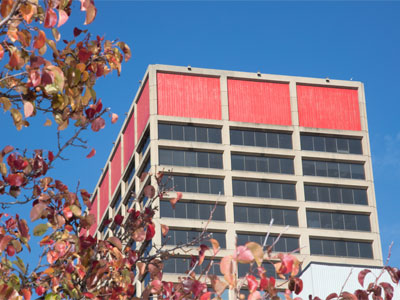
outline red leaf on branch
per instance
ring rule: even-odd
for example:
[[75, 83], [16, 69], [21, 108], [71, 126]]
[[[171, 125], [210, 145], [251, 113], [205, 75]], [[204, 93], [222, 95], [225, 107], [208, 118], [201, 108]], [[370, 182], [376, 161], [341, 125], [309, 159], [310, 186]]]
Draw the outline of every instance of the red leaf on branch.
[[163, 237], [164, 237], [168, 234], [169, 230], [169, 227], [167, 225], [163, 224], [161, 224], [161, 229]]
[[0, 253], [4, 251], [10, 242], [10, 241], [14, 239], [13, 238], [12, 236], [4, 236], [0, 235]]
[[114, 221], [117, 225], [121, 225], [123, 221], [124, 217], [122, 215], [118, 214], [117, 214], [114, 219]]
[[250, 293], [252, 293], [257, 290], [258, 284], [256, 277], [252, 275], [247, 275], [246, 277], [248, 286]]
[[13, 4], [13, 0], [2, 0], [1, 3], [0, 11], [3, 18], [6, 18], [11, 12]]
[[61, 27], [62, 25], [66, 23], [69, 17], [67, 13], [64, 10], [60, 9], [59, 9], [59, 21], [57, 27]]
[[245, 246], [239, 246], [236, 248], [235, 255], [235, 259], [239, 262], [245, 264], [252, 263], [250, 262], [254, 261], [254, 257], [251, 251]]
[[48, 152], [48, 158], [49, 162], [52, 162], [54, 160], [54, 156], [53, 152], [49, 151]]
[[27, 118], [31, 116], [32, 116], [33, 112], [34, 112], [34, 108], [32, 103], [28, 101], [23, 101], [24, 107], [24, 114], [25, 118]]
[[33, 47], [37, 49], [38, 49], [42, 48], [45, 44], [46, 40], [46, 36], [44, 32], [45, 31], [39, 30], [38, 34], [36, 37], [35, 35]]
[[93, 147], [92, 149], [88, 155], [85, 157], [88, 158], [88, 159], [92, 157], [96, 154], [96, 151]]
[[210, 300], [211, 298], [211, 294], [212, 296], [213, 292], [207, 292], [203, 294], [200, 298], [200, 300]]
[[57, 15], [55, 11], [51, 8], [48, 8], [46, 12], [45, 17], [44, 27], [46, 28], [50, 28], [54, 27], [57, 23]]
[[80, 48], [78, 53], [78, 57], [80, 61], [80, 62], [85, 63], [89, 60], [93, 53], [85, 48]]
[[87, 25], [91, 23], [92, 23], [95, 18], [97, 13], [97, 9], [94, 4], [92, 0], [90, 0], [90, 2], [87, 8], [86, 9], [86, 16], [85, 23], [83, 24]]
[[205, 257], [205, 253], [209, 248], [209, 247], [203, 244], [200, 245], [199, 256], [199, 261], [198, 265], [201, 265], [203, 262]]
[[25, 300], [30, 300], [31, 298], [32, 293], [31, 292], [30, 290], [25, 288], [26, 289], [22, 289], [20, 292], [23, 296]]
[[362, 287], [363, 285], [364, 287], [364, 280], [366, 275], [372, 271], [368, 269], [363, 269], [365, 270], [360, 271], [358, 275], [358, 281]]
[[337, 298], [338, 298], [338, 297], [337, 293], [331, 293], [331, 294], [327, 296], [326, 300], [331, 300]]
[[46, 289], [42, 286], [38, 286], [35, 291], [37, 292], [35, 293], [39, 296], [41, 296], [45, 293]]
[[389, 283], [385, 282], [381, 282], [379, 285], [384, 289], [385, 296], [385, 300], [391, 300], [393, 297], [394, 289]]
[[146, 241], [149, 241], [154, 237], [155, 233], [155, 225], [153, 223], [149, 223], [151, 224], [148, 224], [146, 232]]
[[4, 49], [2, 45], [0, 43], [0, 61], [4, 56]]
[[30, 213], [30, 218], [32, 222], [39, 219], [42, 215], [43, 211], [48, 207], [46, 205], [42, 203], [37, 203], [39, 204], [34, 205]]
[[73, 31], [74, 37], [75, 37], [79, 36], [82, 32], [83, 31], [78, 28], [76, 26]]
[[13, 151], [14, 149], [14, 147], [10, 145], [7, 145], [7, 146], [3, 148], [2, 153], [3, 156]]
[[9, 174], [7, 178], [5, 179], [7, 183], [13, 186], [19, 186], [23, 185], [25, 178], [24, 174], [22, 173], [16, 173], [14, 174]]
[[41, 82], [41, 78], [40, 73], [38, 70], [30, 70], [29, 73], [29, 80], [30, 86], [34, 87], [38, 86]]
[[111, 123], [114, 124], [118, 121], [118, 115], [114, 113], [112, 113], [111, 116]]
[[181, 192], [177, 192], [176, 194], [176, 198], [171, 199], [170, 202], [171, 205], [174, 210], [175, 208], [175, 204], [182, 198], [182, 194]]
[[[356, 290], [354, 293], [358, 300], [369, 300], [368, 293], [364, 290]], [[336, 298], [332, 298], [328, 299], [328, 298], [326, 300], [334, 299]], [[337, 295], [336, 293], [334, 294], [336, 297], [337, 299]]]
[[153, 198], [155, 195], [155, 188], [151, 185], [147, 185], [144, 189], [144, 195], [149, 198]]
[[91, 125], [91, 129], [95, 132], [97, 132], [105, 127], [105, 120], [101, 117], [100, 117], [96, 118], [96, 119], [92, 121]]

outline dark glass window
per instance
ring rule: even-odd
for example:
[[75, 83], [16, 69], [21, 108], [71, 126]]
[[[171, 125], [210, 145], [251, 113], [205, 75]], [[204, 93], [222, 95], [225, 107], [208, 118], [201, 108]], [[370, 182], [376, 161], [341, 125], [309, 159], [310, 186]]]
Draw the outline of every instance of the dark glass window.
[[283, 225], [298, 226], [297, 210], [288, 209], [268, 208], [264, 207], [244, 206], [240, 206], [234, 205], [234, 214], [235, 222], [251, 223], [262, 224], [268, 224], [273, 217], [274, 219], [274, 225]]
[[365, 231], [371, 231], [369, 216], [365, 215], [357, 214], [343, 213], [325, 212], [311, 211], [307, 210], [307, 221], [308, 227], [313, 228], [318, 228], [331, 229], [342, 230]]
[[319, 255], [350, 257], [369, 258], [373, 258], [372, 248], [372, 244], [368, 242], [358, 242], [343, 240], [334, 240], [322, 239], [310, 238], [310, 246], [311, 254]]
[[218, 128], [205, 127], [189, 125], [180, 125], [162, 124], [158, 124], [159, 139], [175, 140], [192, 141], [214, 143], [221, 143], [221, 130]]
[[167, 201], [160, 201], [160, 217], [176, 218], [195, 219], [208, 220], [210, 216], [211, 211], [215, 208], [212, 220], [217, 221], [225, 221], [225, 206], [221, 204], [217, 204], [215, 207], [215, 204], [204, 203], [188, 202], [177, 202], [173, 210], [171, 204]]
[[[299, 239], [295, 237], [280, 236], [278, 243], [272, 248], [272, 251], [281, 252], [291, 252], [299, 248]], [[248, 242], [255, 242], [261, 245], [263, 245], [266, 235], [267, 234], [246, 234], [238, 233], [237, 235], [238, 241], [238, 245], [244, 245]], [[269, 235], [267, 241], [267, 245], [272, 246], [278, 237], [277, 235]]]
[[259, 131], [242, 130], [230, 129], [230, 136], [231, 144], [234, 145], [255, 146], [260, 147], [283, 148], [284, 149], [292, 149], [292, 138], [291, 134], [286, 133], [282, 133]]
[[261, 197], [262, 198], [275, 198], [289, 200], [296, 200], [295, 184], [260, 181], [238, 180], [234, 179], [232, 184], [233, 188], [233, 195], [236, 196]]
[[128, 183], [129, 184], [132, 180], [134, 177], [136, 169], [135, 168], [134, 160], [133, 160], [126, 174], [125, 173], [124, 181]]
[[318, 161], [303, 159], [302, 163], [303, 167], [303, 175], [330, 177], [334, 177], [356, 179], [365, 179], [364, 168], [362, 164], [355, 163], [335, 162], [329, 162], [317, 160]]
[[195, 167], [216, 168], [221, 169], [223, 168], [222, 161], [222, 153], [215, 153], [203, 152], [184, 150], [179, 150], [159, 149], [159, 165], [171, 165], [191, 167]]
[[223, 179], [212, 178], [204, 177], [186, 176], [176, 175], [169, 176], [164, 176], [161, 184], [166, 184], [169, 179], [172, 185], [176, 191], [187, 192], [199, 193], [214, 194], [219, 194], [220, 191], [223, 195], [224, 193]]
[[358, 154], [362, 154], [362, 150], [361, 139], [354, 138], [334, 137], [324, 136], [305, 134], [301, 134], [301, 146], [302, 150], [317, 151], [328, 152], [341, 153]]
[[264, 156], [244, 155], [236, 154], [232, 154], [231, 157], [232, 170], [264, 172], [277, 173], [290, 174], [294, 174], [294, 170], [293, 159], [285, 158], [281, 158]]
[[[168, 245], [179, 245], [186, 244], [190, 243], [199, 238], [201, 231], [187, 230], [170, 229], [165, 237], [162, 238], [162, 243]], [[208, 230], [207, 233], [212, 235], [210, 236], [218, 241], [221, 248], [226, 248], [226, 244], [225, 233], [217, 232], [213, 232]], [[201, 244], [205, 244], [211, 246], [207, 238], [204, 240], [199, 240], [199, 242], [193, 244], [193, 246], [198, 246]]]

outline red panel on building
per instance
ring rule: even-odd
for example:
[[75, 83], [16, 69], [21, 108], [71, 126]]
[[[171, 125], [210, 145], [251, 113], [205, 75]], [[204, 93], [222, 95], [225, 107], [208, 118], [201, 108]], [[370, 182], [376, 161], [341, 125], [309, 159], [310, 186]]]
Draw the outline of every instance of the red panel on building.
[[161, 73], [157, 73], [158, 113], [160, 115], [194, 118], [199, 118], [221, 120], [220, 78], [199, 76]]
[[355, 89], [344, 88], [322, 87], [302, 85], [297, 85], [297, 91], [299, 118], [299, 125], [305, 127], [332, 129], [341, 130], [361, 130], [360, 116], [358, 98], [358, 91]]
[[89, 210], [89, 214], [93, 214], [95, 217], [95, 223], [91, 226], [89, 230], [89, 234], [93, 236], [93, 233], [94, 235], [98, 223], [97, 212], [97, 195], [96, 195], [93, 200], [91, 208]]
[[228, 79], [229, 120], [234, 121], [256, 123], [278, 125], [292, 125], [291, 116], [290, 99], [289, 84], [283, 83], [274, 83], [262, 81], [239, 80], [235, 79]]
[[109, 201], [109, 170], [107, 170], [105, 175], [103, 178], [99, 188], [100, 190], [100, 202], [99, 219], [101, 220], [107, 207], [108, 207]]
[[137, 123], [138, 137], [139, 139], [146, 125], [149, 118], [149, 112], [150, 114], [149, 107], [149, 87], [148, 80], [147, 80], [142, 90], [141, 94], [137, 103]]
[[132, 114], [129, 120], [125, 130], [123, 134], [123, 139], [124, 145], [123, 149], [124, 165], [124, 169], [125, 169], [133, 153], [135, 146], [135, 127], [134, 112], [132, 112]]
[[115, 152], [111, 161], [111, 195], [113, 195], [120, 179], [121, 177], [121, 150], [120, 143], [118, 143], [117, 148]]

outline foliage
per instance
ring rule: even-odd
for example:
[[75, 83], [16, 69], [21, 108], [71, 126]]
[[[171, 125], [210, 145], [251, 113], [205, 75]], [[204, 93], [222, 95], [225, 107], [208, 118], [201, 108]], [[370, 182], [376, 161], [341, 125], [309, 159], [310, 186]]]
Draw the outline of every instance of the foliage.
[[[0, 195], [3, 208], [16, 204], [32, 204], [29, 224], [17, 215], [13, 216], [0, 212], [0, 299], [30, 299], [34, 294], [45, 300], [62, 299], [135, 299], [135, 284], [147, 275], [151, 279], [140, 297], [147, 298], [152, 294], [166, 299], [202, 299], [219, 298], [226, 289], [230, 289], [239, 299], [245, 298], [241, 294], [242, 286], [249, 290], [248, 299], [278, 299], [279, 283], [264, 270], [263, 262], [271, 263], [282, 280], [287, 282], [286, 299], [291, 299], [292, 292], [299, 294], [304, 283], [297, 276], [301, 264], [293, 253], [272, 255], [272, 245], [261, 245], [251, 242], [244, 245], [238, 245], [233, 253], [222, 258], [219, 263], [214, 259], [220, 250], [218, 242], [207, 234], [207, 224], [198, 238], [189, 243], [171, 248], [164, 245], [148, 249], [157, 229], [166, 237], [169, 227], [163, 224], [158, 229], [153, 221], [157, 201], [168, 193], [161, 183], [162, 173], [155, 174], [159, 187], [145, 187], [145, 196], [151, 199], [147, 208], [141, 210], [129, 209], [125, 215], [117, 215], [109, 222], [121, 229], [116, 234], [106, 240], [99, 240], [86, 233], [95, 221], [94, 216], [85, 212], [84, 206], [90, 207], [90, 194], [85, 190], [73, 191], [61, 181], [48, 176], [48, 170], [55, 167], [65, 149], [71, 146], [87, 147], [80, 137], [81, 132], [89, 128], [96, 132], [105, 127], [105, 121], [102, 116], [108, 112], [97, 97], [94, 87], [97, 79], [115, 70], [120, 73], [123, 60], [128, 61], [131, 55], [129, 47], [123, 42], [107, 41], [98, 36], [93, 39], [87, 31], [75, 28], [72, 40], [61, 40], [61, 35], [57, 28], [63, 26], [72, 12], [72, 0], [2, 0], [0, 7], [0, 28], [3, 39], [0, 43], [0, 59], [4, 64], [0, 76], [0, 105], [11, 117], [18, 131], [29, 124], [29, 119], [41, 112], [48, 117], [44, 126], [50, 126], [54, 120], [60, 132], [56, 151], [20, 151], [11, 146], [4, 147], [0, 154]], [[192, 256], [190, 270], [175, 283], [163, 281], [163, 262], [177, 251], [200, 243], [198, 254]], [[327, 299], [368, 299], [368, 295], [373, 294], [374, 299], [392, 299], [393, 289], [389, 283], [376, 283], [353, 294], [345, 292], [330, 295]], [[31, 266], [21, 258], [22, 251], [31, 251], [30, 226], [34, 236], [42, 237], [39, 245], [42, 251], [36, 265]], [[93, 0], [80, 0], [81, 10], [86, 12], [85, 24], [90, 24], [94, 19], [97, 11]], [[74, 133], [63, 145], [60, 141], [60, 135], [73, 121], [76, 128]], [[399, 283], [400, 271], [394, 268], [386, 267], [394, 283]], [[248, 273], [242, 279], [238, 275], [238, 264], [249, 265]], [[205, 255], [213, 258], [198, 275], [194, 271], [196, 267], [205, 264]], [[223, 278], [209, 273], [213, 264], [218, 264]], [[170, 202], [173, 208], [181, 198], [182, 194], [178, 193]], [[368, 269], [360, 273], [359, 279], [361, 286]], [[110, 114], [112, 123], [116, 122], [118, 115]], [[209, 239], [212, 248], [201, 243]], [[96, 153], [93, 148], [87, 157], [91, 157]], [[136, 242], [136, 249], [129, 246]]]

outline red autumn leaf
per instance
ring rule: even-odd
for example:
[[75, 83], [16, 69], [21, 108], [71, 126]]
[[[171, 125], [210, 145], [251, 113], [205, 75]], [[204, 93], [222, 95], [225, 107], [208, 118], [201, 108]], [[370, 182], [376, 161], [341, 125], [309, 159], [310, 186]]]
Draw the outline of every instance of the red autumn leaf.
[[57, 27], [61, 27], [62, 25], [66, 23], [69, 17], [67, 13], [63, 10], [61, 9], [57, 10], [59, 11], [59, 19]]
[[41, 296], [45, 293], [46, 289], [42, 286], [38, 286], [35, 291], [37, 292], [35, 293], [39, 296]]
[[117, 122], [118, 120], [118, 115], [114, 113], [112, 113], [111, 116], [111, 123], [113, 124]]
[[47, 254], [47, 260], [49, 264], [53, 264], [59, 257], [59, 255], [56, 251], [52, 250], [50, 250]]
[[91, 23], [92, 23], [95, 18], [97, 13], [97, 9], [94, 4], [92, 0], [90, 0], [90, 2], [86, 9], [86, 16], [85, 23], [83, 24], [87, 25]]
[[155, 192], [156, 192], [154, 187], [151, 185], [147, 185], [144, 189], [144, 195], [149, 198], [153, 198], [155, 196]]
[[57, 15], [55, 11], [51, 8], [49, 7], [46, 12], [45, 17], [44, 27], [47, 28], [51, 28], [55, 26], [57, 22]]
[[14, 239], [13, 238], [12, 236], [4, 236], [0, 235], [0, 253], [4, 251], [10, 242], [10, 241]]
[[240, 263], [246, 264], [251, 263], [254, 259], [254, 257], [251, 251], [245, 246], [238, 246], [236, 249], [235, 256], [236, 260]]
[[26, 289], [22, 289], [20, 292], [23, 296], [25, 300], [30, 300], [31, 298], [32, 293], [31, 292], [30, 290], [25, 288]]
[[219, 252], [220, 248], [219, 242], [215, 239], [211, 238], [210, 241], [210, 242], [212, 246], [214, 255], [215, 255]]
[[261, 300], [262, 298], [262, 297], [259, 291], [255, 291], [248, 296], [248, 300]]
[[362, 287], [363, 285], [364, 287], [364, 280], [366, 275], [371, 272], [369, 269], [365, 269], [361, 271], [360, 271], [358, 275], [358, 281]]
[[49, 162], [52, 162], [54, 159], [54, 155], [52, 151], [48, 151], [48, 158]]
[[200, 298], [200, 300], [210, 300], [211, 298], [211, 294], [212, 296], [213, 292], [207, 292], [203, 294]]
[[90, 158], [94, 156], [96, 153], [96, 151], [93, 147], [92, 149], [88, 155], [87, 154], [86, 158]]
[[120, 250], [122, 250], [122, 244], [120, 240], [116, 237], [112, 236], [113, 237], [110, 237], [106, 240], [114, 246], [116, 247]]
[[80, 61], [80, 62], [85, 63], [89, 60], [92, 55], [92, 52], [85, 48], [80, 48], [78, 53], [78, 57]]
[[117, 225], [121, 225], [123, 221], [124, 217], [122, 215], [118, 214], [114, 217], [114, 221]]
[[4, 49], [2, 45], [0, 43], [0, 61], [4, 56]]
[[33, 112], [34, 112], [34, 108], [32, 103], [28, 101], [23, 101], [24, 107], [24, 114], [25, 118], [27, 118], [31, 116], [32, 116]]
[[169, 227], [167, 225], [163, 224], [161, 224], [161, 231], [164, 238], [168, 233], [169, 231]]
[[13, 151], [14, 149], [14, 147], [10, 145], [8, 145], [4, 147], [2, 151], [2, 154], [3, 156]]
[[348, 292], [343, 292], [340, 296], [341, 298], [339, 299], [344, 300], [358, 300], [356, 296]]
[[298, 295], [303, 289], [303, 281], [299, 278], [291, 278], [288, 286], [290, 291], [294, 292]]
[[13, 0], [2, 0], [1, 3], [0, 11], [3, 18], [5, 18], [10, 14], [14, 3], [13, 4]]
[[22, 173], [17, 173], [13, 174], [9, 174], [7, 178], [5, 179], [7, 183], [13, 186], [18, 186], [16, 187], [23, 185], [25, 178], [24, 174]]
[[45, 44], [46, 40], [46, 36], [44, 32], [45, 31], [39, 30], [38, 35], [34, 38], [34, 42], [33, 47], [37, 49], [38, 49], [42, 48]]
[[269, 281], [267, 277], [263, 276], [260, 279], [259, 286], [260, 290], [265, 290], [267, 289], [269, 285]]
[[35, 205], [34, 205], [30, 213], [30, 218], [32, 222], [39, 219], [41, 217], [43, 212], [47, 207], [44, 203], [39, 203]]
[[29, 82], [32, 87], [36, 87], [37, 86], [41, 83], [41, 79], [40, 72], [37, 70], [30, 70], [29, 73]]
[[246, 277], [248, 286], [250, 293], [252, 293], [257, 290], [258, 284], [256, 277], [252, 275], [247, 275]]
[[391, 300], [393, 298], [394, 288], [389, 283], [385, 282], [381, 282], [379, 285], [384, 289], [385, 296], [385, 300]]
[[337, 293], [331, 293], [331, 294], [327, 296], [326, 300], [330, 300], [338, 298], [338, 297]]
[[177, 192], [176, 194], [176, 198], [171, 199], [170, 202], [171, 205], [174, 210], [175, 208], [175, 204], [182, 198], [182, 194], [181, 192]]
[[101, 117], [100, 117], [96, 118], [96, 119], [92, 121], [91, 125], [91, 129], [95, 132], [97, 132], [105, 127], [105, 120]]
[[203, 263], [205, 256], [205, 251], [209, 249], [208, 246], [207, 246], [203, 244], [200, 245], [199, 256], [199, 261], [198, 265], [201, 265]]
[[37, 10], [36, 6], [33, 5], [29, 3], [25, 3], [20, 6], [20, 11], [24, 19], [28, 24], [31, 23], [31, 19], [34, 14], [35, 14]]
[[24, 63], [24, 61], [21, 57], [20, 52], [17, 50], [13, 50], [10, 57], [9, 63], [8, 63], [11, 68], [16, 69], [20, 69]]
[[8, 245], [6, 249], [7, 255], [11, 257], [15, 255], [16, 249], [15, 250], [14, 246], [10, 245]]
[[155, 225], [153, 223], [149, 223], [151, 224], [148, 224], [146, 232], [146, 236], [145, 240], [148, 241], [149, 241], [154, 237], [155, 233]]
[[83, 31], [78, 28], [76, 26], [73, 31], [74, 37], [75, 37], [79, 36], [82, 32]]

